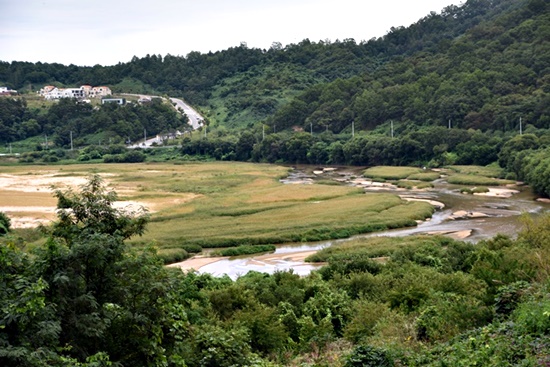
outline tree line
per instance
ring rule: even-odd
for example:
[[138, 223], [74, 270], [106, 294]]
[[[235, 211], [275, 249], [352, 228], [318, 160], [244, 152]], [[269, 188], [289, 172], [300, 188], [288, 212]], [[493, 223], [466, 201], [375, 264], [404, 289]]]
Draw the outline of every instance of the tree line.
[[142, 105], [133, 102], [123, 106], [115, 104], [105, 104], [95, 107], [87, 103], [81, 103], [74, 99], [61, 99], [47, 108], [28, 108], [25, 98], [0, 98], [0, 143], [8, 143], [22, 140], [39, 135], [49, 135], [52, 146], [59, 148], [69, 148], [73, 136], [73, 146], [83, 146], [91, 144], [97, 144], [102, 139], [106, 144], [109, 140], [113, 143], [123, 143], [129, 141], [136, 141], [144, 137], [144, 131], [151, 136], [161, 133], [173, 132], [179, 129], [183, 130], [187, 128], [187, 117], [178, 113], [172, 106], [157, 98], [153, 99], [150, 104]]
[[245, 131], [237, 137], [233, 135], [212, 134], [208, 137], [200, 136], [184, 138], [179, 152], [185, 156], [213, 158], [219, 160], [231, 160], [276, 163], [299, 164], [376, 166], [380, 165], [441, 167], [448, 165], [486, 165], [497, 163], [503, 168], [503, 174], [506, 178], [525, 181], [532, 186], [536, 194], [550, 198], [550, 163], [548, 152], [550, 145], [550, 132], [546, 129], [537, 129], [530, 127], [523, 135], [517, 132], [513, 135], [500, 132], [486, 132], [470, 129], [466, 130], [434, 126], [411, 131], [400, 131], [399, 135], [391, 136], [391, 128], [386, 125], [386, 131], [379, 129], [373, 134], [333, 134], [329, 132], [314, 134], [306, 132], [265, 134], [261, 131]]

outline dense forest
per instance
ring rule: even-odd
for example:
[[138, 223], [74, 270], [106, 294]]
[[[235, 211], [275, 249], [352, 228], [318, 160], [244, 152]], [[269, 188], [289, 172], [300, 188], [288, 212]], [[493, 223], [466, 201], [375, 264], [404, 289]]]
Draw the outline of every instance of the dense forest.
[[437, 236], [385, 237], [365, 238], [320, 251], [309, 260], [328, 264], [305, 278], [286, 271], [271, 275], [252, 272], [235, 280], [179, 271], [164, 267], [153, 248], [137, 252], [126, 245], [124, 240], [143, 233], [149, 220], [147, 213], [127, 214], [111, 207], [118, 195], [107, 190], [98, 176], [93, 176], [79, 192], [57, 190], [58, 219], [46, 229], [47, 243], [29, 252], [22, 251], [22, 239], [10, 231], [10, 219], [0, 212], [0, 365], [7, 366], [37, 367], [62, 366], [100, 367], [107, 366], [177, 366], [200, 367], [260, 366], [388, 366], [546, 366], [550, 361], [550, 216], [524, 217], [524, 228], [515, 240], [501, 235], [475, 245]]

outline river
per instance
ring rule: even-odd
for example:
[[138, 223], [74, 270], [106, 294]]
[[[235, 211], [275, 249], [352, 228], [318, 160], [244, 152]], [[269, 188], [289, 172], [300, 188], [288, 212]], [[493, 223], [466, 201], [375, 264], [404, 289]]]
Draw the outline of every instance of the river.
[[[460, 194], [459, 186], [448, 184], [444, 179], [434, 180], [434, 187], [426, 191], [397, 190], [386, 186], [376, 186], [366, 187], [365, 191], [393, 192], [404, 197], [413, 197], [417, 199], [436, 201], [444, 204], [444, 208], [436, 211], [430, 220], [421, 223], [416, 227], [392, 230], [356, 236], [351, 238], [379, 236], [405, 236], [414, 234], [437, 233], [451, 235], [459, 233], [466, 236], [463, 240], [475, 243], [483, 239], [490, 238], [500, 233], [513, 237], [521, 227], [520, 217], [524, 212], [534, 216], [550, 211], [550, 204], [536, 201], [529, 188], [524, 186], [513, 187], [516, 192], [510, 198]], [[351, 239], [340, 239], [321, 242], [283, 245], [278, 246], [275, 253], [238, 258], [223, 258], [215, 259], [197, 269], [199, 273], [209, 273], [216, 276], [227, 275], [234, 279], [251, 271], [270, 273], [291, 270], [296, 274], [305, 275], [322, 265], [305, 263], [303, 259], [308, 255], [325, 247], [332, 246]], [[292, 172], [283, 182], [287, 184], [312, 184], [317, 178], [328, 179], [321, 174], [314, 175], [301, 169]], [[344, 184], [350, 185], [350, 177], [354, 177], [357, 170], [337, 176], [338, 180]], [[458, 219], [452, 219], [458, 212], [465, 217]]]

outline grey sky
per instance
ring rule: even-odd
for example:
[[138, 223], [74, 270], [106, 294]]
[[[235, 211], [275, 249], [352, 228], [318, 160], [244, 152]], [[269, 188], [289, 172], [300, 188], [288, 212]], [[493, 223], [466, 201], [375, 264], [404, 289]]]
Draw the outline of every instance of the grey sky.
[[230, 1], [212, 0], [40, 0], [0, 0], [0, 61], [58, 62], [63, 64], [90, 65], [109, 65], [130, 61], [133, 56], [143, 57], [147, 54], [174, 55], [184, 56], [193, 51], [205, 52], [223, 50], [246, 42], [248, 46], [268, 49], [274, 41], [285, 45], [299, 42], [308, 37], [312, 41], [354, 38], [357, 42], [386, 34], [392, 26], [408, 26], [433, 11], [438, 13], [445, 7], [451, 4], [459, 5], [459, 1], [447, 0], [337, 0], [236, 0]]

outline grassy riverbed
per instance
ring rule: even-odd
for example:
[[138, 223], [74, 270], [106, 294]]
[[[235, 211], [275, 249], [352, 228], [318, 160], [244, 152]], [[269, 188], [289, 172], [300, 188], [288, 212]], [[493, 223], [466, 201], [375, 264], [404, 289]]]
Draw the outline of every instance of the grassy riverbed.
[[[232, 246], [321, 240], [392, 228], [415, 225], [415, 220], [423, 219], [431, 215], [432, 209], [429, 204], [418, 202], [405, 202], [394, 194], [366, 193], [361, 189], [343, 186], [319, 185], [284, 185], [278, 181], [288, 173], [288, 168], [273, 165], [216, 162], [210, 163], [110, 165], [106, 164], [88, 165], [3, 167], [1, 174], [19, 180], [19, 185], [4, 185], [2, 189], [6, 194], [0, 207], [10, 206], [9, 195], [25, 187], [30, 203], [18, 203], [30, 206], [40, 198], [51, 198], [50, 182], [61, 186], [65, 184], [80, 184], [89, 173], [99, 173], [118, 193], [121, 200], [145, 206], [151, 212], [151, 222], [145, 235], [131, 240], [132, 245], [142, 246], [152, 242], [161, 248], [181, 248], [186, 245], [197, 244], [203, 247], [227, 247]], [[53, 219], [54, 213], [43, 212], [42, 219]], [[14, 211], [7, 214], [11, 216], [25, 215]]]

